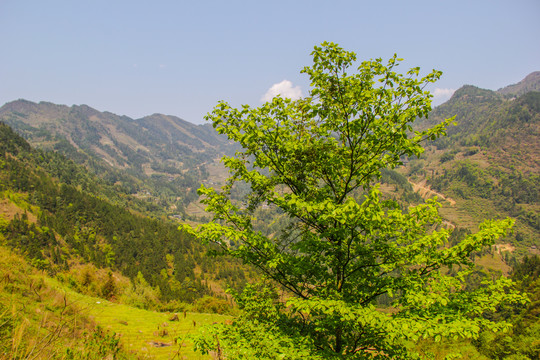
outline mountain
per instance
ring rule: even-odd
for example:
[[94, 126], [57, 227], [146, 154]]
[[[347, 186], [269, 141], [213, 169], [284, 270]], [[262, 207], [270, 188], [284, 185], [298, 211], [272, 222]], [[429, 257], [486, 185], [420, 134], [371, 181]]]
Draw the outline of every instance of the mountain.
[[430, 190], [450, 198], [454, 203], [445, 202], [441, 210], [446, 219], [455, 226], [472, 230], [478, 227], [482, 220], [510, 216], [516, 220], [513, 234], [508, 237], [504, 248], [521, 255], [538, 252], [540, 243], [540, 92], [525, 90], [538, 88], [540, 72], [534, 72], [516, 85], [512, 85], [498, 91], [493, 91], [467, 85], [456, 91], [450, 100], [434, 109], [427, 119], [419, 119], [414, 126], [420, 129], [439, 123], [444, 119], [455, 116], [456, 125], [448, 127], [447, 136], [435, 140], [427, 144], [426, 151], [420, 159], [411, 160], [407, 165], [406, 173], [415, 183], [420, 183]]
[[46, 102], [34, 103], [23, 99], [5, 104], [0, 110], [0, 120], [13, 128], [33, 144], [41, 147], [54, 149], [62, 146], [58, 144], [65, 140], [76, 149], [90, 156], [101, 159], [115, 167], [144, 170], [148, 174], [152, 173], [151, 164], [156, 162], [165, 163], [179, 171], [185, 170], [186, 166], [212, 160], [227, 146], [227, 142], [208, 125], [194, 125], [177, 117], [157, 114], [138, 119], [133, 119], [108, 112], [100, 112], [86, 105], [74, 105], [70, 107]]
[[209, 125], [195, 125], [174, 116], [155, 114], [138, 119], [133, 119], [108, 112], [101, 112], [86, 105], [75, 105], [71, 107], [44, 102], [36, 103], [24, 100], [18, 100], [6, 104], [0, 108], [0, 121], [10, 126], [33, 146], [47, 150], [53, 150], [61, 153], [80, 164], [84, 164], [89, 170], [141, 197], [151, 198], [171, 215], [183, 212], [187, 205], [197, 198], [196, 190], [202, 181], [208, 177], [207, 167], [213, 164], [225, 153], [233, 151], [234, 147], [225, 137], [220, 135]]
[[[394, 189], [391, 196], [407, 201], [416, 201], [409, 188], [413, 188], [427, 196], [437, 194], [441, 198], [448, 199], [441, 211], [449, 223], [460, 228], [474, 230], [483, 219], [510, 216], [517, 219], [514, 234], [507, 240], [523, 254], [540, 249], [540, 172], [540, 93], [527, 90], [539, 88], [539, 72], [534, 72], [518, 83], [497, 91], [493, 91], [467, 85], [456, 91], [450, 100], [434, 109], [427, 119], [418, 119], [414, 127], [421, 129], [438, 123], [446, 118], [455, 116], [456, 125], [448, 128], [448, 135], [431, 142], [420, 159], [410, 159], [402, 172], [407, 179], [388, 171], [385, 175], [388, 190]], [[197, 220], [203, 214], [197, 204], [196, 190], [202, 181], [214, 185], [222, 183], [227, 174], [216, 164], [221, 155], [234, 151], [234, 145], [216, 133], [210, 125], [193, 125], [177, 117], [158, 114], [136, 119], [96, 110], [84, 105], [70, 107], [43, 102], [39, 104], [19, 99], [0, 108], [0, 120], [10, 125], [33, 145], [47, 149], [53, 149], [84, 165], [108, 182], [153, 204], [150, 210], [155, 215], [166, 215]]]
[[500, 89], [496, 92], [500, 93], [498, 94], [519, 96], [531, 91], [540, 91], [540, 71], [536, 71], [529, 74], [523, 80], [516, 84], [510, 85]]

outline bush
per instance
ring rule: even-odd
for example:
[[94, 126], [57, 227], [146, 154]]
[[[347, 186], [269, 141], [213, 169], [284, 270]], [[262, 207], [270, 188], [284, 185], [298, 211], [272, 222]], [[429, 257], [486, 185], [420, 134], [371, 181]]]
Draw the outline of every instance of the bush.
[[234, 311], [230, 304], [227, 300], [210, 296], [204, 296], [196, 301], [193, 307], [193, 311], [197, 312], [206, 313], [226, 314], [230, 314]]
[[442, 163], [453, 160], [455, 156], [456, 155], [450, 152], [446, 152], [441, 156], [440, 161]]

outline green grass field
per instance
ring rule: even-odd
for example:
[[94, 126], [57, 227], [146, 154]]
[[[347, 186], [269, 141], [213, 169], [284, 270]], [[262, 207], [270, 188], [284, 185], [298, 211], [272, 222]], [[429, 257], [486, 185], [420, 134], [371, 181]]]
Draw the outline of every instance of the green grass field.
[[[119, 335], [124, 348], [130, 352], [135, 353], [142, 358], [161, 359], [210, 359], [210, 356], [204, 356], [193, 351], [192, 344], [189, 340], [189, 335], [198, 332], [198, 327], [216, 322], [223, 322], [231, 317], [214, 314], [190, 313], [178, 313], [178, 321], [170, 321], [174, 314], [170, 313], [163, 313], [135, 308], [127, 305], [118, 304], [98, 298], [79, 294], [70, 290], [65, 290], [69, 301], [77, 302], [78, 307], [82, 308], [88, 317], [103, 328]], [[64, 289], [56, 280], [51, 280], [53, 286]]]

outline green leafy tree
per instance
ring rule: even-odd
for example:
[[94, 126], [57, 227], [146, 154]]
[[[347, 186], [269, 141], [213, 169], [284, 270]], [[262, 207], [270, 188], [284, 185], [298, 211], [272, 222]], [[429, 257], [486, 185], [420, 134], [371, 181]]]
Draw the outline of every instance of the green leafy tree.
[[[523, 300], [509, 289], [511, 282], [504, 278], [464, 292], [465, 277], [472, 265], [468, 255], [491, 244], [511, 227], [512, 220], [486, 221], [479, 231], [452, 247], [448, 241], [451, 231], [442, 226], [437, 202], [431, 201], [402, 211], [396, 202], [381, 200], [379, 188], [374, 183], [380, 176], [381, 169], [397, 167], [402, 157], [422, 154], [421, 140], [442, 136], [451, 119], [422, 132], [413, 132], [411, 124], [418, 117], [427, 117], [431, 107], [430, 94], [423, 88], [438, 79], [442, 73], [435, 71], [421, 78], [417, 67], [403, 75], [394, 71], [401, 60], [394, 56], [385, 65], [381, 59], [363, 62], [350, 74], [357, 56], [332, 43], [324, 43], [313, 51], [313, 65], [302, 70], [310, 77], [312, 88], [308, 97], [293, 101], [279, 96], [257, 108], [246, 106], [236, 109], [221, 101], [207, 117], [218, 131], [241, 145], [243, 150], [223, 160], [232, 175], [220, 190], [202, 186], [199, 191], [214, 220], [210, 223], [186, 229], [205, 241], [220, 245], [224, 252], [255, 266], [265, 275], [268, 284], [278, 284], [284, 296], [264, 288], [250, 287], [236, 297], [243, 312], [232, 325], [217, 325], [195, 341], [201, 351], [215, 350], [227, 358], [291, 359], [302, 358], [340, 359], [415, 357], [405, 346], [407, 340], [476, 337], [481, 329], [505, 330], [509, 324], [489, 321], [480, 315], [502, 303]], [[276, 209], [288, 221], [282, 221], [283, 227], [270, 233], [255, 227], [254, 211], [264, 206]], [[248, 184], [249, 191], [243, 202], [231, 200], [231, 193], [238, 184]], [[384, 311], [376, 307], [376, 300], [383, 296], [391, 299], [393, 307]]]

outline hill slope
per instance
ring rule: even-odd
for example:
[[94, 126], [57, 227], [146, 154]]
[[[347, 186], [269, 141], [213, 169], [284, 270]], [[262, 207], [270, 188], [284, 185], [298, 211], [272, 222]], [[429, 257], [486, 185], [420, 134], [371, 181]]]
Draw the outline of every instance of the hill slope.
[[[408, 165], [408, 173], [419, 181], [424, 180], [427, 186], [455, 200], [457, 205], [443, 207], [443, 214], [457, 226], [474, 229], [482, 219], [509, 216], [517, 219], [514, 234], [507, 240], [523, 254], [537, 251], [540, 245], [540, 92], [527, 92], [517, 97], [508, 97], [499, 92], [482, 89], [472, 86], [465, 86], [455, 92], [451, 99], [433, 110], [428, 119], [420, 119], [415, 126], [422, 128], [438, 123], [444, 119], [455, 115], [456, 125], [448, 128], [448, 136], [431, 142], [421, 159], [411, 161]], [[539, 79], [533, 73], [522, 82], [528, 86], [508, 88], [507, 95], [513, 90], [517, 94], [526, 88], [537, 86]]]
[[172, 161], [173, 166], [182, 171], [182, 163], [195, 164], [213, 159], [227, 144], [210, 126], [201, 125], [197, 126], [176, 117], [156, 114], [139, 119], [135, 119], [106, 112], [100, 112], [86, 105], [74, 105], [70, 107], [45, 102], [35, 103], [24, 100], [18, 100], [6, 104], [0, 108], [0, 120], [9, 125], [24, 136], [31, 144], [53, 149], [63, 139], [67, 140], [72, 146], [88, 155], [95, 156], [117, 167], [135, 169], [140, 169], [154, 162]]
[[[0, 228], [1, 242], [23, 253], [31, 264], [51, 273], [70, 271], [74, 283], [86, 284], [80, 288], [107, 297], [116, 296], [113, 282], [111, 290], [106, 288], [107, 272], [99, 276], [97, 268], [112, 270], [131, 279], [134, 284], [145, 284], [141, 289], [149, 285], [158, 291], [153, 296], [164, 302], [175, 300], [190, 302], [225, 288], [225, 282], [234, 285], [245, 281], [244, 270], [235, 263], [223, 258], [217, 261], [206, 254], [209, 249], [178, 229], [178, 225], [169, 220], [151, 218], [137, 214], [126, 206], [139, 203], [125, 194], [118, 200], [129, 199], [121, 204], [113, 204], [105, 199], [110, 192], [115, 196], [114, 188], [88, 173], [80, 166], [56, 153], [49, 153], [34, 149], [6, 125], [0, 123]], [[78, 264], [91, 264], [92, 268], [81, 268]], [[64, 177], [69, 179], [69, 183], [61, 181]]]
[[183, 213], [188, 204], [197, 198], [196, 191], [200, 183], [209, 176], [206, 167], [212, 164], [226, 152], [232, 151], [233, 147], [224, 137], [219, 135], [210, 125], [195, 125], [173, 116], [156, 114], [139, 119], [135, 119], [106, 112], [100, 112], [86, 105], [68, 107], [45, 102], [35, 103], [24, 100], [18, 100], [6, 104], [0, 108], [0, 121], [9, 125], [36, 147], [59, 152], [78, 163], [83, 164], [95, 174], [126, 188], [129, 192], [150, 199], [159, 204], [166, 213], [173, 214]]

